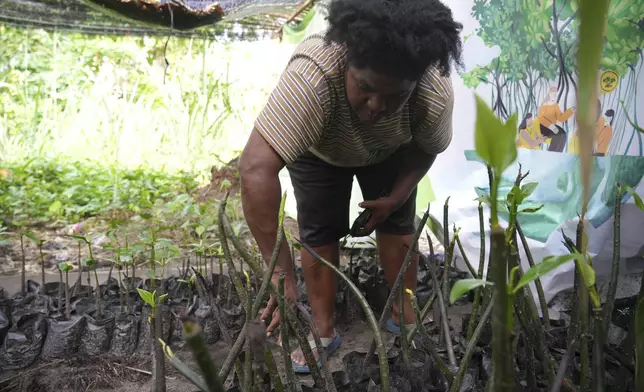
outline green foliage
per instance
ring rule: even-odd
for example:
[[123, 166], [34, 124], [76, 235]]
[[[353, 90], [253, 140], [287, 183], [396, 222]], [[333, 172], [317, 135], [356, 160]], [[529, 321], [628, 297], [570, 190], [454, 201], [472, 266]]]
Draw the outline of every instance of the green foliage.
[[633, 188], [626, 184], [621, 184], [623, 190], [627, 192], [633, 197], [635, 204], [639, 209], [644, 211], [644, 203], [642, 199], [639, 194], [637, 194]]
[[24, 235], [26, 237], [37, 245], [40, 246], [44, 243], [44, 240], [42, 240], [36, 236], [36, 235], [31, 232], [25, 232]]
[[510, 191], [506, 196], [506, 202], [508, 206], [515, 205], [519, 205], [532, 194], [537, 187], [539, 183], [528, 183], [519, 187], [514, 185]]
[[36, 223], [45, 222], [53, 219], [71, 222], [92, 216], [103, 214], [115, 209], [121, 209], [133, 212], [139, 212], [143, 206], [174, 197], [179, 192], [189, 192], [195, 189], [197, 184], [193, 176], [186, 174], [171, 175], [142, 169], [134, 170], [118, 170], [116, 179], [110, 172], [91, 164], [75, 164], [58, 161], [34, 161], [26, 165], [5, 165], [12, 174], [6, 178], [0, 177], [0, 189], [4, 190], [0, 195], [0, 218], [16, 224], [21, 223]]
[[488, 285], [492, 285], [494, 283], [479, 279], [463, 279], [455, 282], [451, 290], [450, 295], [450, 303], [453, 304], [457, 300], [468, 292], [477, 288]]
[[552, 1], [541, 1], [508, 2], [504, 0], [475, 0], [472, 10], [472, 14], [479, 22], [480, 26], [476, 31], [486, 45], [490, 47], [497, 46], [501, 53], [487, 65], [477, 67], [462, 76], [466, 85], [471, 88], [475, 88], [482, 82], [493, 84], [503, 78], [509, 83], [520, 83], [529, 88], [528, 81], [534, 82], [539, 76], [550, 80], [554, 79], [558, 71], [556, 60], [552, 58], [544, 48], [544, 42], [549, 43], [551, 38], [550, 21], [552, 14]]
[[548, 256], [540, 263], [535, 265], [525, 272], [517, 284], [509, 290], [515, 295], [521, 288], [546, 275], [560, 266], [566, 263], [574, 260], [575, 261], [585, 263], [585, 261], [582, 255], [577, 253], [558, 256]]
[[156, 291], [152, 292], [138, 288], [137, 289], [137, 293], [138, 291], [139, 295], [144, 302], [153, 308], [156, 304], [155, 303], [155, 297]]
[[70, 264], [65, 262], [62, 262], [58, 264], [58, 266], [59, 270], [63, 272], [68, 272], [72, 270], [73, 268], [74, 267]]
[[7, 237], [11, 234], [9, 233], [7, 228], [0, 224], [0, 246], [12, 244], [10, 240], [5, 237]]
[[475, 145], [477, 154], [499, 175], [516, 160], [517, 154], [517, 149], [515, 144], [517, 120], [516, 114], [512, 115], [508, 121], [504, 123], [495, 115], [484, 100], [477, 95], [476, 100], [477, 114], [475, 136]]
[[[228, 136], [247, 133], [255, 116], [272, 88], [273, 63], [248, 77], [253, 57], [261, 55], [256, 46], [220, 42], [176, 38], [127, 36], [117, 37], [85, 35], [16, 28], [0, 24], [0, 161], [20, 162], [36, 156], [49, 158], [62, 156], [74, 160], [90, 160], [109, 166], [118, 163], [130, 168], [144, 166], [163, 171], [189, 170], [205, 174], [219, 158], [226, 162], [234, 157], [240, 143]], [[276, 44], [272, 51], [279, 57], [285, 48]], [[241, 65], [234, 68], [228, 66], [231, 61]], [[57, 204], [49, 204], [54, 211]]]
[[541, 205], [537, 207], [530, 207], [524, 208], [519, 210], [518, 213], [535, 213], [542, 209], [544, 206], [545, 205]]
[[644, 133], [644, 128], [643, 128], [638, 125], [633, 121], [628, 113], [628, 110], [623, 100], [621, 100], [620, 103], [624, 111], [623, 112], [625, 115], [627, 120], [632, 127], [636, 130], [641, 133]]
[[[641, 49], [644, 45], [644, 36], [637, 17], [641, 18], [644, 13], [644, 2], [637, 0], [622, 0], [618, 1], [610, 1], [608, 7], [606, 31], [603, 53], [601, 60], [601, 68], [607, 70], [612, 70], [621, 75], [626, 75], [630, 67], [634, 67], [640, 60]], [[600, 2], [592, 6], [598, 8]]]
[[430, 214], [429, 215], [425, 225], [435, 235], [437, 239], [443, 246], [449, 245], [445, 243], [444, 234], [444, 230], [442, 224], [434, 215]]

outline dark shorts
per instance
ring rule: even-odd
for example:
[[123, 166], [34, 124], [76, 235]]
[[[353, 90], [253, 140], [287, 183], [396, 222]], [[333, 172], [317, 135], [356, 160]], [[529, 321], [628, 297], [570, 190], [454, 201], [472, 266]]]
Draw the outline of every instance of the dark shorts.
[[[406, 148], [402, 147], [383, 162], [368, 166], [353, 168], [333, 166], [320, 159], [310, 152], [304, 154], [287, 167], [290, 174], [296, 200], [300, 239], [312, 247], [327, 245], [338, 241], [349, 233], [350, 223], [350, 199], [354, 176], [356, 176], [361, 189], [364, 200], [373, 200], [390, 193], [401, 168]], [[415, 230], [416, 200], [416, 189], [414, 189], [408, 200], [385, 221], [377, 226], [376, 230], [386, 234], [405, 235], [412, 234]]]

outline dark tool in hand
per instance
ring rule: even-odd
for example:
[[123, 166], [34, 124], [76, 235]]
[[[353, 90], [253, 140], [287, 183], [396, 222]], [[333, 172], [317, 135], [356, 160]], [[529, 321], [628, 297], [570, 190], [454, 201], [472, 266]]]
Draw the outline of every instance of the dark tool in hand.
[[361, 212], [354, 222], [350, 230], [350, 235], [353, 237], [362, 237], [367, 235], [369, 233], [365, 233], [364, 230], [367, 223], [371, 217], [372, 211], [367, 208]]

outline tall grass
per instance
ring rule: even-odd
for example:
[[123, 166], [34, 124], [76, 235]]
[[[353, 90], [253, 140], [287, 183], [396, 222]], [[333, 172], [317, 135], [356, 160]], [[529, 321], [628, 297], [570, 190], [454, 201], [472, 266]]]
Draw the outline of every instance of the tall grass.
[[256, 115], [270, 92], [288, 55], [290, 48], [271, 41], [239, 43], [227, 43], [173, 38], [166, 42], [165, 38], [133, 37], [93, 37], [74, 34], [14, 29], [0, 24], [0, 162], [15, 162], [31, 158], [64, 157], [75, 160], [90, 160], [100, 165], [138, 167], [175, 172], [181, 170], [204, 172], [217, 162], [230, 160], [238, 149], [242, 148]]

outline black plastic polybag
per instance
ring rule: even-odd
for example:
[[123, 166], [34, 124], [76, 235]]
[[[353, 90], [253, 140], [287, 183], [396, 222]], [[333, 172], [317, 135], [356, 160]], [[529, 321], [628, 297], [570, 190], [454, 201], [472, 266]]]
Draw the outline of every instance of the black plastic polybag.
[[[220, 329], [218, 325], [217, 320], [215, 319], [213, 310], [211, 306], [202, 303], [195, 312], [195, 317], [203, 332], [206, 343], [211, 344], [217, 342], [220, 338]], [[221, 317], [223, 318], [223, 314]]]
[[99, 355], [108, 351], [112, 340], [115, 323], [115, 318], [113, 314], [109, 312], [105, 312], [100, 319], [94, 317], [98, 315], [95, 312], [85, 314], [87, 325], [81, 339], [79, 352], [94, 356]]
[[133, 315], [120, 314], [115, 317], [115, 324], [112, 341], [110, 348], [110, 354], [117, 358], [126, 358], [131, 356], [134, 352], [137, 346], [137, 342], [140, 318]]
[[0, 368], [7, 370], [14, 370], [26, 368], [32, 364], [40, 355], [47, 331], [47, 326], [44, 315], [37, 312], [33, 312], [22, 315], [9, 331], [0, 349]]
[[48, 333], [42, 351], [42, 357], [46, 359], [52, 359], [67, 358], [78, 352], [82, 336], [84, 332], [86, 324], [86, 319], [82, 316], [72, 316], [70, 320], [59, 320], [52, 318], [47, 319], [48, 327]]

